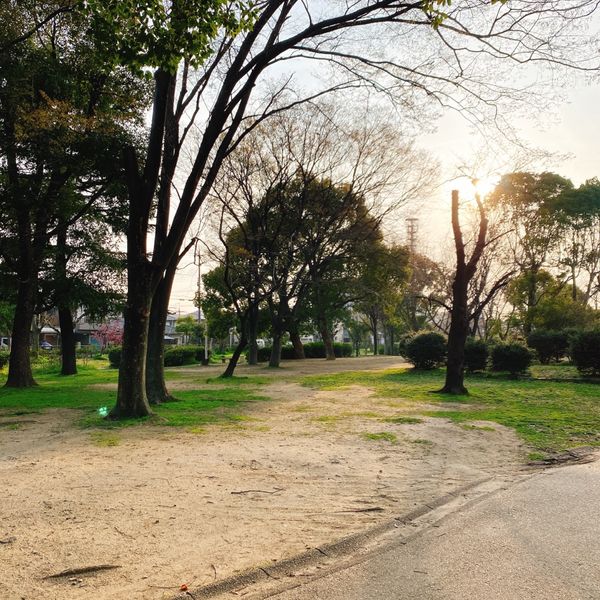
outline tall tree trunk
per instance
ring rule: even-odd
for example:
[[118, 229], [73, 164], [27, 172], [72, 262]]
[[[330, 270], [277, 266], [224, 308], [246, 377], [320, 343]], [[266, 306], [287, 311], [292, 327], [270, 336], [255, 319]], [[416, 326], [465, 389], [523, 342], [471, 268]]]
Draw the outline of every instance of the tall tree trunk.
[[168, 309], [173, 283], [178, 264], [174, 262], [166, 271], [154, 295], [151, 307], [148, 337], [148, 346], [146, 360], [146, 394], [150, 405], [156, 405], [176, 400], [167, 390], [164, 373], [165, 331], [168, 314]]
[[371, 315], [370, 317], [371, 325], [371, 332], [373, 336], [373, 343], [374, 355], [377, 356], [378, 354], [378, 320], [375, 316]]
[[457, 394], [466, 394], [467, 390], [464, 385], [464, 365], [465, 345], [468, 334], [467, 299], [467, 285], [464, 278], [456, 277], [453, 286], [453, 302], [451, 316], [451, 324], [448, 339], [448, 357], [445, 384], [441, 391], [442, 393]]
[[282, 339], [282, 330], [278, 327], [277, 329], [273, 327], [272, 338], [272, 345], [270, 357], [269, 362], [269, 367], [276, 368], [280, 366], [281, 355]]
[[23, 388], [30, 387], [37, 385], [33, 377], [31, 366], [30, 353], [31, 329], [35, 308], [35, 298], [37, 290], [37, 274], [19, 282], [16, 304], [11, 335], [11, 348], [8, 375], [5, 387]]
[[241, 336], [232, 356], [229, 361], [224, 373], [219, 377], [223, 378], [228, 378], [232, 377], [241, 355], [248, 343], [247, 333], [246, 335], [247, 327], [247, 316], [240, 318], [241, 323], [240, 324]]
[[61, 332], [61, 360], [62, 358], [61, 374], [66, 376], [77, 374], [76, 356], [76, 343], [74, 331], [74, 324], [72, 312], [70, 306], [59, 306], [58, 310], [59, 320], [59, 324]]
[[153, 294], [152, 279], [150, 269], [144, 269], [141, 264], [129, 263], [128, 268], [128, 288], [127, 301], [124, 313], [124, 326], [117, 398], [116, 404], [110, 414], [110, 418], [116, 419], [120, 418], [149, 416], [151, 412], [146, 392], [146, 360], [150, 314]]
[[75, 339], [73, 318], [70, 304], [69, 283], [67, 271], [67, 225], [62, 219], [58, 231], [56, 245], [56, 277], [57, 299], [59, 322], [61, 333], [61, 360], [62, 358], [61, 374], [66, 376], [77, 374]]
[[445, 385], [439, 392], [451, 394], [464, 394], [468, 393], [464, 385], [464, 367], [465, 345], [469, 330], [468, 289], [469, 284], [476, 271], [478, 263], [485, 247], [487, 234], [487, 220], [480, 197], [476, 194], [476, 199], [480, 215], [479, 232], [470, 260], [466, 263], [465, 254], [465, 248], [459, 218], [459, 202], [458, 191], [454, 190], [452, 194], [452, 222], [457, 258], [457, 263], [455, 275], [452, 287], [453, 296], [451, 314], [451, 321], [448, 339], [448, 354]]
[[290, 340], [292, 344], [294, 351], [294, 355], [296, 359], [305, 359], [305, 354], [303, 345], [300, 336], [297, 325], [294, 321], [289, 327], [288, 331], [290, 336]]
[[525, 336], [528, 336], [532, 332], [533, 326], [533, 312], [537, 303], [537, 290], [538, 270], [536, 266], [530, 269], [528, 276], [527, 295], [527, 310], [523, 327]]
[[332, 335], [326, 319], [325, 317], [319, 317], [318, 323], [319, 333], [323, 341], [324, 346], [325, 350], [325, 356], [326, 360], [336, 360], [334, 349]]
[[248, 347], [249, 351], [248, 358], [248, 364], [253, 365], [258, 365], [258, 345], [257, 341], [258, 333], [258, 329], [259, 309], [257, 304], [253, 303], [249, 309], [248, 318]]

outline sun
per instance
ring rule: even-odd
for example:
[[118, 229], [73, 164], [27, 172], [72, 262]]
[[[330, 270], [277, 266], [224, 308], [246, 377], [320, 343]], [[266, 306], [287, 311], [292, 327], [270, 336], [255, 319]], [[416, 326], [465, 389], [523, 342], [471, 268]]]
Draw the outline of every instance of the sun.
[[474, 178], [472, 184], [474, 188], [476, 193], [480, 195], [483, 198], [490, 194], [496, 186], [498, 182], [498, 178], [493, 176], [487, 176], [479, 178]]
[[453, 184], [453, 187], [459, 191], [459, 196], [465, 200], [474, 200], [476, 194], [483, 198], [485, 198], [496, 186], [498, 182], [498, 178], [494, 176], [483, 176], [470, 178], [464, 177], [456, 180]]

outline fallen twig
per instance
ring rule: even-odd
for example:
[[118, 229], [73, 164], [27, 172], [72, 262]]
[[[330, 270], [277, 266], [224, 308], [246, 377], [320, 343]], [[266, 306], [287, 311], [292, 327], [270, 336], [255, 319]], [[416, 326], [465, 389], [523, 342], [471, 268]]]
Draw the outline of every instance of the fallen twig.
[[383, 512], [384, 508], [377, 506], [378, 507], [373, 507], [357, 509], [350, 509], [338, 511], [335, 512], [342, 513], [357, 513], [378, 512]]
[[100, 571], [110, 570], [120, 568], [122, 567], [119, 565], [102, 564], [104, 565], [97, 565], [70, 569], [54, 574], [44, 577], [43, 579], [59, 578], [64, 577], [85, 574]]
[[284, 488], [276, 488], [273, 490], [265, 490], [253, 489], [236, 491], [232, 491], [231, 494], [237, 495], [235, 494], [257, 493], [274, 494], [284, 490]]
[[15, 540], [16, 542], [16, 537], [12, 536], [4, 539], [0, 539], [0, 544], [9, 544], [14, 542]]

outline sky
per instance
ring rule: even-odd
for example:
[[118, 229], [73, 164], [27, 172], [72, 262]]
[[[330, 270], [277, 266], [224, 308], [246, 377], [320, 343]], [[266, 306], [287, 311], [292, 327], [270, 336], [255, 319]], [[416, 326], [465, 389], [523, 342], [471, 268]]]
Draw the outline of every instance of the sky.
[[[458, 167], [464, 165], [492, 182], [502, 174], [516, 169], [515, 157], [508, 157], [510, 153], [516, 154], [516, 147], [504, 144], [503, 151], [490, 147], [479, 132], [474, 132], [463, 116], [454, 111], [447, 111], [436, 121], [434, 132], [417, 135], [416, 144], [440, 164], [440, 181], [436, 189], [426, 197], [417, 199], [391, 222], [387, 223], [386, 229], [393, 232], [394, 241], [405, 242], [405, 216], [419, 218], [419, 250], [435, 259], [444, 258], [443, 254], [450, 247], [450, 195], [452, 189], [458, 188], [463, 198], [472, 192], [467, 179], [455, 179]], [[562, 85], [551, 109], [541, 112], [532, 110], [530, 114], [509, 115], [520, 139], [526, 146], [550, 153], [550, 157], [530, 163], [524, 169], [535, 171], [551, 170], [571, 179], [576, 186], [600, 173], [600, 81], [586, 84], [575, 80], [568, 86]], [[193, 303], [198, 281], [198, 268], [191, 255], [183, 261], [176, 278], [169, 309], [176, 314], [184, 315], [196, 310]], [[486, 157], [483, 166], [477, 166], [482, 156]]]

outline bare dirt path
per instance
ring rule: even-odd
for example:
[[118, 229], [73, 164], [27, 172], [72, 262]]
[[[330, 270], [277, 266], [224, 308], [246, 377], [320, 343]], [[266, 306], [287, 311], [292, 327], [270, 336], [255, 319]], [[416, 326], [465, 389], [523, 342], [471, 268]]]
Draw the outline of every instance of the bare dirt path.
[[[234, 427], [210, 426], [199, 435], [178, 429], [140, 427], [105, 433], [73, 428], [76, 411], [51, 411], [26, 417], [18, 430], [0, 426], [0, 599], [159, 599], [171, 597], [183, 582], [192, 588], [247, 568], [270, 563], [401, 514], [487, 474], [514, 472], [520, 468], [525, 451], [513, 432], [494, 424], [492, 430], [466, 430], [441, 419], [424, 418], [421, 423], [386, 423], [385, 418], [414, 414], [415, 405], [405, 406], [375, 397], [363, 386], [334, 392], [319, 392], [276, 378], [264, 392], [275, 400], [248, 405], [248, 420]], [[399, 361], [370, 361], [360, 365], [354, 360], [293, 366], [288, 372], [390, 367]], [[113, 565], [119, 568], [53, 579], [43, 578], [63, 571], [97, 565]], [[396, 437], [396, 443], [368, 437], [382, 432]]]

